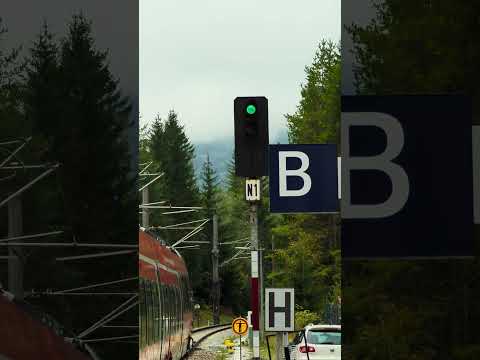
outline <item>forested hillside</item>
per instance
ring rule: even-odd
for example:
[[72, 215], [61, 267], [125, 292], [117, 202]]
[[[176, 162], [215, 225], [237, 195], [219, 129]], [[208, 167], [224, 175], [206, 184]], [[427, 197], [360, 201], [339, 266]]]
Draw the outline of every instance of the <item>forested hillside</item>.
[[[32, 239], [43, 243], [110, 243], [116, 245], [135, 246], [138, 236], [137, 225], [132, 221], [138, 211], [136, 200], [136, 180], [131, 168], [128, 134], [136, 131], [130, 120], [132, 116], [129, 99], [123, 96], [117, 80], [110, 71], [108, 52], [97, 48], [92, 33], [93, 24], [82, 15], [73, 15], [67, 26], [65, 36], [59, 37], [51, 33], [47, 23], [39, 30], [34, 43], [22, 44], [25, 56], [20, 56], [19, 48], [11, 50], [5, 49], [4, 42], [9, 35], [5, 22], [0, 19], [0, 142], [14, 142], [0, 147], [0, 158], [2, 162], [20, 145], [26, 141], [26, 145], [11, 158], [18, 168], [0, 168], [0, 200], [4, 199], [49, 169], [56, 163], [60, 166], [21, 195], [22, 212], [18, 215], [23, 223], [22, 233], [26, 235], [59, 231], [64, 233], [54, 236]], [[127, 299], [123, 296], [92, 295], [88, 296], [59, 295], [52, 292], [134, 277], [138, 274], [136, 257], [131, 254], [111, 257], [68, 260], [63, 257], [96, 253], [94, 249], [66, 246], [48, 245], [17, 248], [24, 272], [25, 301], [53, 317], [65, 328], [64, 333], [74, 338]], [[101, 356], [127, 359], [138, 354], [138, 348], [128, 343], [114, 343], [104, 342], [94, 346]], [[8, 238], [8, 214], [6, 205], [0, 209], [0, 238]], [[109, 291], [136, 293], [138, 287], [133, 280], [105, 289]], [[7, 289], [7, 261], [0, 268], [0, 283]], [[124, 315], [127, 322], [137, 323], [137, 312], [135, 308]], [[105, 329], [98, 329], [89, 336], [105, 336]]]
[[[185, 134], [181, 120], [172, 110], [165, 119], [158, 117], [142, 129], [140, 143], [140, 163], [154, 162], [148, 171], [165, 173], [151, 190], [150, 201], [164, 201], [175, 206], [202, 206], [204, 210], [171, 216], [155, 214], [151, 215], [151, 226], [162, 226], [212, 217], [215, 212], [219, 219], [219, 241], [226, 244], [220, 246], [220, 272], [222, 291], [221, 303], [224, 311], [245, 314], [249, 307], [250, 268], [249, 253], [234, 248], [242, 243], [231, 243], [249, 237], [247, 205], [244, 199], [244, 180], [235, 176], [233, 154], [228, 154], [231, 158], [225, 179], [220, 179], [210, 157], [206, 153], [199, 179], [194, 174], [193, 146]], [[298, 310], [298, 326], [311, 321], [338, 321], [341, 277], [339, 216], [327, 215], [274, 215], [269, 212], [268, 178], [264, 178], [259, 215], [259, 237], [263, 254], [263, 274], [265, 287], [295, 287]], [[317, 48], [312, 63], [305, 68], [306, 79], [301, 87], [301, 100], [295, 113], [286, 115], [290, 143], [338, 143], [340, 110], [340, 58], [338, 46], [328, 41], [321, 41]], [[191, 278], [195, 299], [207, 307], [211, 301], [211, 243], [196, 249], [180, 250], [187, 262]], [[190, 231], [158, 229], [159, 233], [171, 244]], [[211, 242], [212, 236], [211, 224], [193, 238]], [[228, 262], [235, 254], [239, 257]]]
[[[480, 358], [480, 340], [478, 328], [480, 291], [478, 251], [479, 233], [476, 228], [475, 240], [477, 245], [476, 257], [469, 260], [456, 259], [423, 261], [417, 260], [405, 261], [349, 262], [344, 268], [344, 301], [349, 305], [344, 307], [345, 343], [353, 345], [341, 353], [345, 359], [476, 359]], [[472, 46], [478, 42], [474, 29], [478, 28], [479, 2], [413, 1], [384, 0], [375, 3], [375, 16], [367, 26], [348, 24], [354, 45], [354, 53], [357, 65], [355, 71], [356, 87], [359, 94], [465, 94], [472, 97], [473, 111], [473, 124], [479, 124], [478, 104], [479, 96], [478, 85], [478, 46]], [[422, 226], [422, 219], [418, 218], [418, 226]], [[451, 119], [451, 125], [455, 126], [455, 119]]]

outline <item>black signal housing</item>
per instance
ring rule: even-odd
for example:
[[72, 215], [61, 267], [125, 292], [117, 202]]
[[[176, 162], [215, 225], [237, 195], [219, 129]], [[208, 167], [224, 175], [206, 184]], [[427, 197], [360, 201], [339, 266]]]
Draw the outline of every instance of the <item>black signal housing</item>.
[[268, 131], [268, 101], [266, 97], [237, 97], [234, 101], [235, 150], [235, 170], [237, 176], [248, 177], [254, 178], [267, 175], [268, 170], [268, 166], [267, 156], [269, 140]]

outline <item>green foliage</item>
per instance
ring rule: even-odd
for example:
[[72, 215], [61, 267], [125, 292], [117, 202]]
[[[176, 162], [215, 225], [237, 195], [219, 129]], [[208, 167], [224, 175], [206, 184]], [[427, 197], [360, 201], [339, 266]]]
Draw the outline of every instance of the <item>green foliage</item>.
[[310, 324], [314, 324], [319, 322], [321, 318], [319, 314], [316, 313], [302, 307], [298, 305], [296, 305], [295, 314], [295, 328], [297, 329], [301, 329], [305, 327], [306, 325]]
[[[273, 219], [272, 235], [275, 249], [267, 257], [272, 262], [272, 270], [267, 277], [270, 285], [284, 287], [294, 287], [296, 291], [296, 303], [322, 318], [327, 304], [337, 303], [341, 292], [341, 278], [340, 243], [337, 216], [303, 214], [279, 216]], [[339, 145], [340, 103], [340, 55], [338, 47], [329, 41], [323, 40], [318, 45], [312, 64], [305, 68], [306, 82], [301, 88], [301, 98], [295, 114], [286, 115], [290, 143], [334, 143]], [[302, 315], [310, 316], [309, 312]]]
[[306, 79], [306, 84], [301, 85], [301, 100], [294, 115], [286, 115], [288, 127], [288, 134], [290, 143], [339, 143], [340, 87], [340, 77], [341, 71], [340, 52], [337, 46], [330, 41], [323, 40], [319, 44], [314, 57], [312, 64], [305, 67]]
[[[171, 110], [165, 120], [157, 116], [150, 129], [148, 141], [149, 152], [157, 168], [164, 174], [160, 182], [159, 190], [158, 194], [162, 200], [166, 200], [173, 205], [178, 206], [194, 206], [199, 203], [199, 191], [196, 184], [193, 165], [194, 148], [185, 134], [183, 126], [179, 122], [177, 114]], [[176, 217], [175, 220], [189, 217], [189, 215]]]
[[[202, 196], [196, 184], [193, 164], [194, 150], [193, 146], [188, 139], [176, 113], [172, 110], [168, 114], [167, 119], [162, 119], [158, 115], [149, 128], [142, 129], [140, 140], [140, 160], [153, 162], [148, 171], [163, 174], [159, 181], [149, 188], [150, 201], [165, 201], [173, 206], [201, 206]], [[210, 276], [209, 248], [204, 247], [199, 250], [188, 250], [182, 251], [182, 255], [186, 261], [194, 294], [198, 299], [207, 300], [210, 292]], [[150, 218], [151, 226], [163, 226], [187, 222], [199, 219], [200, 214], [192, 216], [192, 213], [181, 213], [169, 216], [161, 214], [157, 211], [152, 211]], [[171, 245], [191, 230], [165, 230], [157, 232]], [[196, 239], [210, 239], [210, 233], [202, 232], [204, 236]], [[211, 205], [213, 205], [213, 199], [209, 199]]]
[[[56, 237], [54, 241], [100, 243], [134, 243], [138, 236], [137, 226], [130, 221], [138, 211], [136, 202], [135, 177], [131, 168], [131, 157], [127, 140], [128, 132], [133, 130], [129, 121], [130, 111], [129, 99], [121, 95], [117, 81], [110, 72], [108, 54], [97, 49], [92, 33], [91, 23], [82, 15], [73, 15], [67, 27], [67, 35], [58, 41], [45, 23], [28, 51], [25, 63], [18, 60], [18, 48], [6, 53], [0, 48], [0, 128], [3, 140], [32, 137], [32, 141], [15, 158], [29, 164], [61, 163], [60, 168], [22, 195], [23, 209], [23, 231], [27, 234], [64, 229], [64, 234]], [[138, 272], [138, 260], [133, 256], [111, 257], [92, 266], [90, 262], [57, 262], [55, 257], [83, 254], [82, 250], [67, 248], [32, 248], [24, 258], [25, 278], [24, 286], [26, 290], [67, 289], [77, 286], [136, 276]], [[39, 296], [27, 298], [30, 302], [57, 318], [69, 331], [78, 334], [114, 307], [122, 299], [116, 298], [106, 301], [99, 301], [98, 297], [74, 297]], [[18, 171], [15, 176], [2, 182], [2, 196], [20, 188], [45, 169], [32, 169], [27, 171]], [[109, 345], [99, 344], [96, 348], [102, 356], [120, 358], [136, 355], [137, 349], [125, 347], [122, 354]], [[2, 210], [1, 233], [6, 237], [6, 213]], [[125, 317], [125, 321], [137, 321], [136, 311], [132, 310]], [[124, 284], [116, 289], [131, 291], [132, 284]], [[0, 23], [0, 41], [7, 34]], [[98, 329], [98, 336], [105, 335], [104, 329]], [[2, 158], [7, 154], [1, 149]]]
[[480, 57], [475, 31], [477, 24], [476, 14], [480, 11], [480, 3], [466, 0], [461, 0], [454, 3], [449, 1], [427, 1], [419, 3], [418, 1], [387, 0], [381, 1], [373, 0], [376, 15], [366, 27], [352, 24], [347, 28], [354, 42], [354, 53], [357, 65], [354, 71], [357, 89], [361, 94], [421, 93], [478, 93], [477, 86], [479, 76], [477, 65]]
[[[244, 199], [244, 190], [241, 179], [235, 176], [233, 158], [229, 165], [227, 181], [227, 188], [220, 193], [218, 208], [219, 208], [218, 214], [222, 214], [219, 218], [219, 240], [222, 242], [229, 242], [247, 238], [249, 237], [249, 228], [247, 214], [247, 205]], [[250, 266], [248, 260], [242, 259], [240, 260], [235, 260], [220, 268], [222, 303], [230, 305], [235, 313], [243, 313], [248, 310], [250, 301], [249, 298], [249, 286]], [[239, 251], [234, 249], [234, 246], [239, 246], [242, 244], [233, 244], [220, 246], [220, 263], [229, 259]]]
[[[219, 199], [219, 188], [217, 175], [208, 155], [203, 167], [201, 175], [202, 185], [200, 195], [202, 209], [202, 218], [206, 218], [211, 219], [204, 225], [204, 231], [200, 234], [199, 239], [205, 241], [212, 242], [213, 232], [213, 217], [217, 212], [217, 206]], [[212, 247], [209, 243], [208, 246], [203, 246], [203, 249], [197, 251], [199, 255], [198, 260], [202, 275], [200, 284], [196, 295], [203, 299], [209, 299], [211, 293], [210, 289], [212, 288], [212, 270], [211, 253]]]
[[[477, 329], [480, 313], [475, 305], [480, 293], [478, 273], [480, 268], [478, 260], [427, 261], [395, 261], [372, 263], [354, 262], [344, 270], [344, 301], [349, 304], [344, 310], [344, 324], [353, 331], [346, 332], [345, 341], [355, 346], [345, 353], [345, 359], [361, 357], [375, 359], [397, 358], [402, 359], [475, 359], [479, 348], [474, 345], [480, 341]], [[452, 2], [446, 1], [416, 1], [386, 0], [375, 2], [375, 16], [365, 27], [353, 24], [348, 28], [354, 43], [354, 53], [357, 65], [354, 69], [357, 91], [362, 94], [393, 94], [458, 93], [472, 95], [474, 104], [478, 102], [478, 62], [480, 55], [476, 33], [480, 3], [467, 1]], [[474, 123], [478, 120], [474, 111]]]

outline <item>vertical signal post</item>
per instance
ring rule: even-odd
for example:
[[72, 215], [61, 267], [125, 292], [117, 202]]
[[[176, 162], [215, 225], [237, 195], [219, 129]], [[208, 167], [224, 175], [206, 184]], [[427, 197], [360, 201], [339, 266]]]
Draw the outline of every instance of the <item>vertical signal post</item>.
[[260, 357], [259, 349], [260, 345], [260, 334], [259, 321], [260, 317], [259, 290], [259, 276], [258, 239], [258, 206], [256, 202], [250, 202], [250, 216], [251, 238], [251, 248], [252, 246], [251, 255], [251, 305], [252, 317], [251, 315], [253, 342], [253, 359], [259, 359]]
[[260, 290], [259, 276], [261, 272], [259, 268], [258, 210], [258, 201], [260, 200], [261, 186], [259, 178], [268, 174], [268, 146], [269, 142], [268, 129], [268, 100], [264, 97], [237, 97], [234, 101], [235, 156], [235, 175], [246, 178], [245, 199], [250, 204], [249, 209], [251, 240], [251, 309], [252, 313], [251, 317], [253, 341], [252, 347], [254, 360], [260, 360]]

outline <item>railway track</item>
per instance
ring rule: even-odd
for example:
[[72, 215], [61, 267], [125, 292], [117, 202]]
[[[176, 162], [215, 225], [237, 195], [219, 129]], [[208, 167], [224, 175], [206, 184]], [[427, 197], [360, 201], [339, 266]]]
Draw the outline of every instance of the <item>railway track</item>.
[[205, 340], [213, 335], [231, 328], [231, 324], [220, 324], [222, 325], [217, 325], [199, 328], [192, 330], [192, 334], [193, 344], [189, 352], [185, 355], [184, 359], [193, 360], [214, 359], [214, 354], [207, 350], [200, 349], [200, 344]]

